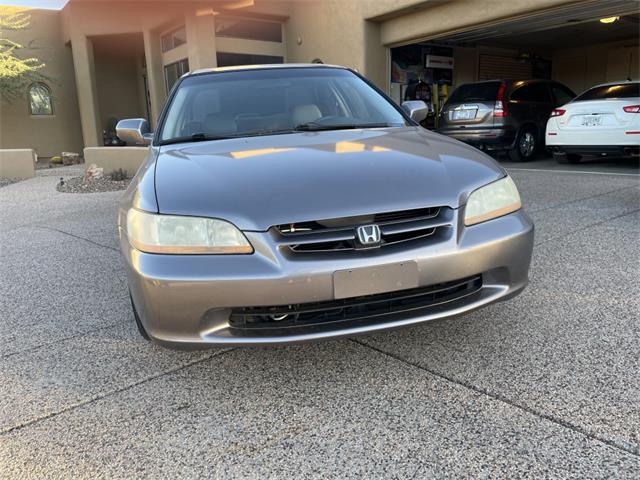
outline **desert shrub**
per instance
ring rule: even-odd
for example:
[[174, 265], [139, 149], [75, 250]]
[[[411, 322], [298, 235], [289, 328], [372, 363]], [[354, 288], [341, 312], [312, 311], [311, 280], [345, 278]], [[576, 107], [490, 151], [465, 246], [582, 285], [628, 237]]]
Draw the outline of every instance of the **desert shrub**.
[[128, 173], [127, 171], [120, 168], [120, 169], [113, 171], [110, 175], [110, 179], [113, 181], [122, 181], [128, 179]]

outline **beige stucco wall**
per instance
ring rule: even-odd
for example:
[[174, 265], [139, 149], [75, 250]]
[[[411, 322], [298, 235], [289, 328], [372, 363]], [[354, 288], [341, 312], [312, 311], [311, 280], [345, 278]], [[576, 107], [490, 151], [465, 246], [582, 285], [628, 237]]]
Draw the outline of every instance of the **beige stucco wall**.
[[629, 77], [636, 80], [640, 79], [640, 71], [638, 65], [638, 43], [624, 41], [565, 49], [554, 50], [552, 60], [552, 74], [553, 78], [567, 85], [578, 93], [594, 85], [605, 82], [623, 80]]
[[45, 63], [46, 67], [40, 71], [52, 80], [47, 82], [54, 96], [54, 116], [33, 116], [29, 114], [28, 98], [20, 99], [10, 104], [0, 103], [0, 148], [34, 148], [39, 156], [44, 157], [59, 155], [62, 150], [81, 152], [83, 143], [73, 71], [71, 49], [63, 44], [61, 26], [59, 20], [59, 12], [39, 10], [30, 10], [31, 24], [29, 29], [18, 31], [3, 31], [3, 36], [23, 45], [32, 45], [23, 51], [21, 55], [35, 56]]
[[31, 149], [0, 149], [0, 178], [18, 179], [25, 178], [31, 178], [35, 176], [35, 165], [37, 158], [35, 151]]
[[[380, 42], [380, 25], [365, 20], [375, 3], [368, 0], [355, 0], [346, 2], [339, 0], [292, 1], [290, 18], [286, 25], [287, 51], [288, 62], [310, 62], [318, 57], [325, 63], [343, 65], [357, 70], [363, 73], [381, 88], [386, 89], [388, 81], [387, 68], [387, 52]], [[391, 4], [386, 0], [380, 0], [379, 8], [384, 4]]]
[[[95, 71], [87, 65], [93, 63], [92, 38], [97, 36], [142, 33], [151, 104], [151, 123], [154, 128], [166, 95], [163, 65], [182, 58], [188, 58], [192, 69], [216, 66], [215, 45], [213, 27], [216, 15], [206, 13], [214, 7], [218, 10], [224, 9], [225, 2], [150, 1], [146, 2], [120, 1], [91, 1], [71, 0], [61, 13], [63, 38], [78, 47], [73, 49], [77, 90], [85, 142], [88, 147], [101, 145], [103, 117], [99, 90], [101, 86]], [[260, 1], [251, 7], [232, 10], [237, 14], [252, 13], [286, 18], [290, 3], [284, 1]], [[174, 51], [163, 54], [160, 47], [160, 35], [173, 27], [185, 25], [189, 43]], [[238, 2], [230, 2], [231, 7]]]
[[84, 149], [85, 165], [89, 166], [93, 164], [103, 168], [106, 175], [119, 169], [127, 171], [129, 175], [134, 175], [144, 160], [149, 151], [148, 147], [128, 147], [88, 147]]
[[[71, 0], [61, 12], [34, 12], [34, 32], [48, 45], [51, 74], [60, 78], [60, 86], [52, 85], [56, 95], [56, 119], [29, 118], [25, 105], [3, 106], [0, 112], [0, 147], [35, 147], [41, 156], [57, 154], [62, 150], [79, 150], [81, 146], [99, 146], [102, 142], [102, 131], [108, 117], [145, 116], [144, 91], [141, 84], [142, 67], [117, 58], [126, 46], [114, 48], [116, 62], [95, 54], [93, 46], [99, 36], [136, 34], [143, 38], [139, 58], [145, 58], [151, 104], [151, 122], [153, 127], [166, 96], [163, 67], [173, 56], [188, 57], [191, 69], [216, 66], [216, 49], [226, 43], [241, 44], [231, 39], [216, 39], [213, 33], [216, 15], [226, 5], [232, 5], [234, 15], [254, 15], [285, 21], [285, 57], [287, 62], [309, 62], [316, 58], [328, 63], [342, 64], [357, 69], [384, 90], [389, 88], [389, 47], [479, 25], [489, 25], [511, 18], [556, 7], [575, 0], [453, 0], [445, 2], [437, 0], [256, 0], [251, 7], [242, 2], [116, 1]], [[561, 65], [579, 65], [586, 83], [601, 81], [619, 71], [623, 54], [606, 53], [604, 79], [599, 69], [604, 64], [600, 53], [584, 55], [561, 51]], [[477, 49], [456, 49], [455, 85], [474, 80], [477, 73]], [[160, 35], [178, 25], [186, 25], [187, 44], [166, 55], [161, 52]], [[590, 65], [596, 57], [600, 65]]]
[[[192, 2], [127, 2], [107, 1], [101, 2], [69, 1], [62, 13], [62, 28], [65, 41], [71, 41], [73, 49], [77, 92], [84, 135], [85, 146], [98, 146], [102, 144], [103, 123], [105, 115], [101, 113], [100, 82], [92, 65], [94, 61], [92, 38], [104, 35], [143, 34], [143, 48], [146, 58], [152, 113], [152, 125], [159, 113], [166, 94], [164, 84], [159, 32], [184, 18], [185, 10], [195, 8]], [[138, 96], [136, 105], [142, 104]]]

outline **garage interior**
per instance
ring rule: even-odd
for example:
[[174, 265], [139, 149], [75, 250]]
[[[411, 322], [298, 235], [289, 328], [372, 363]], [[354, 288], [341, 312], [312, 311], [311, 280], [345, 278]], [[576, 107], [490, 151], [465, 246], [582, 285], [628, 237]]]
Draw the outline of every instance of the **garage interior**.
[[[629, 79], [640, 80], [640, 70], [638, 54], [640, 30], [640, 7], [637, 1], [622, 0], [576, 4], [444, 34], [390, 48], [391, 63], [390, 94], [398, 104], [410, 97], [423, 99], [431, 102], [435, 111], [458, 85], [476, 81], [494, 79], [511, 80], [532, 78], [553, 79], [566, 85], [577, 94], [599, 83]], [[430, 88], [418, 89], [416, 97], [416, 84], [427, 84]]]

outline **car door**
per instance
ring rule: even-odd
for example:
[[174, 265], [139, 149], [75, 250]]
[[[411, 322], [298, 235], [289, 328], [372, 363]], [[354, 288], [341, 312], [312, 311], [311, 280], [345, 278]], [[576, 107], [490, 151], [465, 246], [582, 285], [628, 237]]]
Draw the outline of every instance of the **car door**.
[[516, 82], [516, 88], [511, 92], [510, 99], [510, 108], [514, 113], [517, 112], [518, 127], [527, 124], [532, 124], [536, 127], [539, 138], [543, 140], [546, 123], [554, 107], [554, 103], [547, 82], [538, 81], [532, 82], [524, 82], [520, 87]]

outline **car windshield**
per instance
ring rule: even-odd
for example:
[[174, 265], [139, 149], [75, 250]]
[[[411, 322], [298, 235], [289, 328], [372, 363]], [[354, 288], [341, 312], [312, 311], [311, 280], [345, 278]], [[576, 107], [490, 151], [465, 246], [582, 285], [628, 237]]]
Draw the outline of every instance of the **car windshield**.
[[459, 103], [469, 101], [495, 101], [498, 93], [500, 82], [493, 81], [491, 82], [486, 82], [466, 84], [460, 86], [451, 94], [447, 102], [448, 104], [455, 103]]
[[612, 99], [629, 98], [640, 97], [640, 83], [621, 83], [621, 84], [597, 86], [586, 91], [577, 97], [574, 101], [584, 101], [593, 100]]
[[312, 68], [291, 68], [261, 69], [203, 74], [186, 77], [179, 85], [169, 106], [158, 138], [161, 144], [199, 140], [284, 133], [299, 131], [396, 126], [406, 125], [406, 119], [395, 106], [355, 74], [345, 69], [316, 67]]

